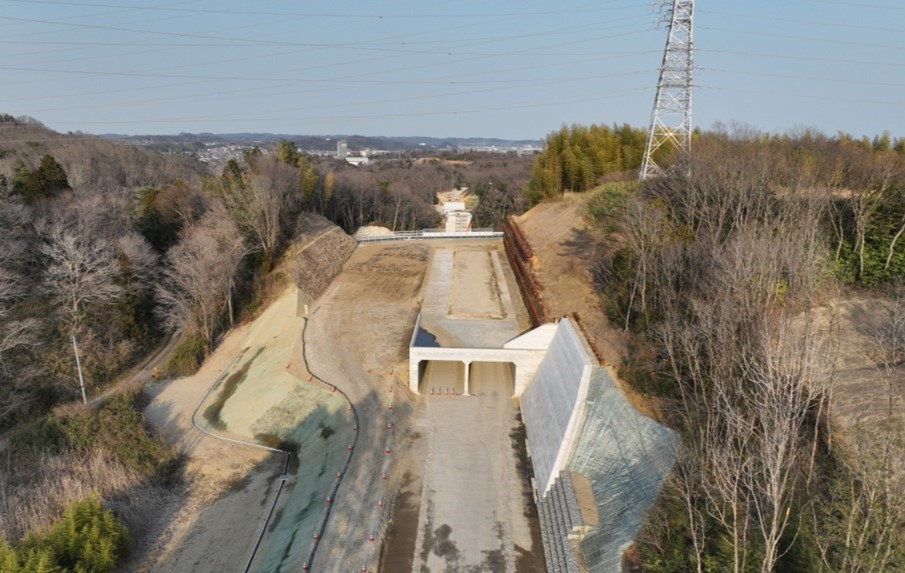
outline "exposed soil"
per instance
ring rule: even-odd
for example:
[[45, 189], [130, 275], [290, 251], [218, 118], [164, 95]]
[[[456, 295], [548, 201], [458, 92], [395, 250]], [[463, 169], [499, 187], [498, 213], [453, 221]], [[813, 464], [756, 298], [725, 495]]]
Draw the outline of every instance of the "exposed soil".
[[342, 271], [311, 310], [305, 335], [310, 367], [315, 375], [340, 388], [351, 400], [359, 420], [352, 459], [332, 506], [332, 514], [311, 569], [318, 571], [348, 571], [350, 567], [376, 567], [390, 509], [389, 502], [402, 483], [401, 464], [411, 432], [408, 421], [413, 407], [407, 392], [407, 367], [408, 345], [420, 303], [419, 296], [431, 249], [422, 242], [360, 245]]
[[897, 363], [887, 370], [880, 362], [877, 352], [877, 343], [874, 337], [884, 320], [888, 320], [890, 312], [886, 302], [881, 300], [868, 298], [852, 298], [833, 302], [816, 310], [816, 323], [838, 336], [838, 352], [836, 358], [836, 377], [830, 407], [830, 416], [837, 434], [842, 437], [851, 436], [858, 431], [868, 431], [878, 422], [890, 413], [901, 422], [905, 422], [905, 364]]
[[574, 195], [561, 201], [541, 203], [516, 219], [535, 255], [532, 261], [533, 269], [540, 285], [549, 316], [556, 317], [578, 312], [589, 331], [598, 342], [607, 362], [613, 365], [620, 365], [627, 352], [626, 341], [621, 331], [610, 324], [605, 316], [601, 298], [595, 287], [590, 266], [594, 259], [595, 240], [585, 218], [587, 199], [584, 195]]
[[[210, 439], [191, 427], [191, 415], [212, 382], [221, 374], [236, 374], [233, 384], [225, 386], [218, 416], [224, 435], [274, 444], [292, 442], [302, 448], [297, 478], [288, 481], [257, 562], [259, 571], [296, 570], [312, 539], [313, 517], [326, 506], [320, 479], [335, 483], [335, 463], [345, 461], [347, 444], [355, 443], [352, 460], [332, 501], [332, 516], [322, 536], [312, 571], [342, 571], [365, 564], [376, 567], [381, 542], [391, 535], [383, 555], [383, 571], [408, 571], [416, 551], [415, 542], [424, 464], [416, 457], [403, 464], [410, 443], [418, 444], [410, 420], [414, 405], [408, 390], [408, 343], [421, 301], [422, 282], [433, 250], [446, 242], [370, 244], [359, 247], [327, 290], [310, 308], [304, 342], [311, 374], [341, 389], [353, 403], [360, 426], [354, 430], [340, 393], [312, 394], [299, 336], [304, 319], [296, 316], [296, 290], [288, 289], [259, 318], [232, 331], [194, 377], [148, 385], [152, 400], [145, 413], [151, 423], [188, 455], [189, 497], [162, 514], [156, 547], [135, 559], [135, 571], [233, 571], [245, 564], [277, 485], [282, 462], [262, 451]], [[519, 564], [539, 550], [540, 540], [533, 529], [517, 546]], [[378, 506], [384, 499], [396, 509], [395, 518], [385, 531], [390, 508]], [[502, 556], [488, 553], [484, 558], [490, 569]], [[503, 269], [511, 293], [516, 293], [510, 271]], [[215, 392], [200, 410], [219, 399]], [[495, 292], [495, 285], [480, 285]]]
[[[256, 437], [272, 446], [286, 441], [303, 447], [303, 463], [293, 462], [301, 480], [289, 482], [282, 496], [288, 499], [307, 495], [298, 488], [318, 486], [317, 474], [333, 471], [332, 464], [323, 465], [331, 449], [342, 450], [348, 433], [334, 438], [329, 446], [316, 433], [317, 425], [338, 425], [334, 418], [345, 415], [344, 401], [326, 390], [307, 383], [299, 342], [302, 319], [296, 316], [296, 290], [290, 287], [255, 320], [234, 329], [193, 377], [151, 384], [145, 389], [152, 398], [145, 411], [146, 419], [187, 455], [188, 494], [180, 507], [172, 507], [161, 515], [162, 524], [156, 546], [141, 558], [136, 571], [207, 571], [234, 570], [248, 559], [275, 490], [276, 479], [283, 470], [283, 458], [262, 450], [210, 438], [192, 427], [191, 415], [201, 403], [197, 423], [207, 423], [201, 413], [207, 410], [210, 430], [228, 437], [254, 442]], [[300, 564], [310, 545], [310, 530], [304, 544], [293, 544], [297, 530], [315, 526], [323, 507], [319, 502], [311, 517], [294, 515], [292, 520], [282, 520], [280, 511], [273, 522], [258, 559], [264, 559], [280, 543], [279, 552], [290, 555], [293, 569]], [[222, 373], [224, 382], [202, 405], [202, 399], [210, 386]], [[332, 484], [332, 473], [322, 480]]]

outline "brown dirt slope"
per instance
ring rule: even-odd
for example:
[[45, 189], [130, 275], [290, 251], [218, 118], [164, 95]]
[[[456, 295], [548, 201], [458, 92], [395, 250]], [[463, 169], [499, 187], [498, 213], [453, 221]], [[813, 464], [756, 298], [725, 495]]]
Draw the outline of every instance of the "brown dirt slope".
[[[304, 320], [297, 313], [298, 290], [292, 286], [275, 295], [258, 317], [231, 330], [194, 376], [144, 385], [151, 402], [144, 411], [148, 422], [186, 455], [186, 492], [179, 500], [163, 505], [150, 527], [151, 537], [122, 569], [128, 571], [232, 571], [246, 562], [265, 516], [283, 459], [268, 452], [208, 437], [192, 427], [192, 414], [219, 375], [230, 376], [244, 371], [232, 394], [222, 400], [219, 418], [226, 425], [215, 434], [255, 442], [256, 434], [292, 439], [306, 451], [305, 461], [292, 471], [296, 478], [290, 482], [256, 560], [263, 569], [276, 571], [284, 565], [279, 558], [298, 568], [309, 550], [311, 530], [319, 519], [322, 505], [298, 517], [299, 507], [286, 509], [285, 505], [326, 489], [313, 475], [323, 474], [332, 486], [336, 468], [322, 466], [322, 458], [342, 461], [321, 432], [305, 432], [325, 416], [346, 417], [345, 402], [336, 394], [309, 383], [299, 338]], [[341, 230], [320, 217], [301, 222], [305, 230], [294, 253], [296, 260], [304, 253], [307, 272], [319, 281], [311, 291], [321, 294], [337, 274], [357, 244]], [[203, 404], [197, 420], [208, 426], [203, 414], [225, 389], [222, 385]], [[344, 454], [350, 433], [336, 427], [334, 441], [342, 441], [334, 449]], [[292, 260], [278, 268], [275, 274], [291, 272]], [[325, 351], [329, 354], [339, 351], [334, 347]]]
[[657, 407], [646, 398], [639, 395], [619, 380], [615, 370], [628, 353], [627, 338], [621, 330], [613, 326], [605, 316], [602, 299], [595, 286], [591, 268], [599, 241], [586, 219], [588, 195], [567, 194], [562, 200], [541, 203], [515, 219], [533, 250], [532, 266], [549, 318], [578, 313], [587, 332], [596, 344], [613, 378], [619, 385], [628, 400], [641, 412], [656, 419]]
[[342, 271], [343, 265], [356, 249], [358, 243], [339, 227], [320, 215], [304, 213], [299, 223], [302, 231], [293, 251], [292, 264], [296, 281], [302, 295], [302, 304], [309, 304], [321, 296], [334, 278]]
[[586, 223], [585, 214], [587, 202], [584, 196], [569, 195], [562, 201], [541, 203], [515, 219], [534, 251], [532, 266], [541, 288], [548, 314], [551, 318], [578, 312], [592, 337], [596, 339], [607, 363], [614, 365], [620, 364], [627, 351], [626, 342], [622, 332], [611, 325], [605, 317], [600, 296], [595, 288], [590, 266], [594, 258], [596, 243], [593, 232]]
[[889, 321], [892, 312], [888, 301], [864, 297], [838, 300], [817, 309], [817, 324], [838, 333], [835, 380], [830, 411], [834, 427], [838, 435], [850, 437], [858, 431], [870, 431], [890, 413], [905, 424], [905, 364], [897, 360], [886, 369], [879, 356], [880, 350], [877, 337], [884, 323]]

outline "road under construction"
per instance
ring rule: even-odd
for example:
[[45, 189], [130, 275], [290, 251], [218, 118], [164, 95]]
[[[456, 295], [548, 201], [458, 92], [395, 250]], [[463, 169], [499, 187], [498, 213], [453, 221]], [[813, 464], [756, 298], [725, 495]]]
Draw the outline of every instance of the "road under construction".
[[[501, 241], [497, 239], [362, 245], [310, 315], [305, 343], [322, 378], [345, 389], [362, 422], [349, 468], [333, 502], [333, 515], [324, 532], [325, 545], [311, 565], [311, 571], [343, 571], [357, 562], [369, 570], [425, 572], [617, 572], [623, 549], [631, 542], [672, 465], [675, 436], [629, 405], [573, 319], [563, 318], [533, 327]], [[392, 294], [384, 300], [374, 296], [379, 284]], [[383, 428], [393, 426], [392, 448]], [[348, 300], [367, 301], [367, 305], [349, 306]], [[338, 345], [347, 351], [330, 353]]]
[[[222, 570], [221, 565], [248, 559], [253, 541], [263, 532], [259, 570], [456, 572], [461, 571], [574, 572], [580, 560], [591, 573], [613, 572], [671, 466], [673, 436], [630, 406], [591, 351], [577, 324], [567, 318], [534, 325], [524, 306], [511, 257], [499, 239], [363, 244], [354, 249], [325, 292], [312, 294], [301, 281], [297, 316], [289, 316], [286, 296], [246, 328], [230, 335], [195, 378], [160, 387], [147, 413], [165, 432], [186, 437], [184, 446], [203, 475], [243, 486], [224, 493], [200, 514], [187, 507], [175, 530], [180, 540], [149, 561], [159, 570]], [[228, 434], [285, 436], [297, 441], [301, 455], [292, 476], [272, 475], [258, 455], [185, 434], [188, 416], [216, 376], [232, 376], [239, 382], [231, 395], [210, 396], [223, 403], [219, 418]], [[273, 506], [273, 522], [215, 517], [256, 514], [252, 507], [264, 507], [284, 479], [287, 491]]]

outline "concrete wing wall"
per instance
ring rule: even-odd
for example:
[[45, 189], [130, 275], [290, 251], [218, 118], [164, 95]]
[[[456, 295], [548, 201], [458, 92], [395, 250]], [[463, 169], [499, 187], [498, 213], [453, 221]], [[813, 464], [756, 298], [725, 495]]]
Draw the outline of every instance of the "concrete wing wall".
[[559, 323], [546, 355], [521, 397], [521, 408], [538, 491], [544, 495], [568, 460], [580, 430], [585, 396], [592, 363], [570, 321], [564, 318]]

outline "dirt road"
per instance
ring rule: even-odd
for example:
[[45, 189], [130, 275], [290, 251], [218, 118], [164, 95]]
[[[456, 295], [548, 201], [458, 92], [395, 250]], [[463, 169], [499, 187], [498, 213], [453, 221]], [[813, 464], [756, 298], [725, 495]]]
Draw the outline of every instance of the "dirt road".
[[354, 403], [360, 422], [356, 445], [350, 466], [333, 501], [333, 512], [311, 570], [319, 572], [345, 572], [363, 565], [374, 569], [389, 506], [388, 495], [401, 477], [397, 462], [401, 453], [396, 447], [406, 442], [412, 405], [406, 394], [407, 346], [418, 309], [422, 281], [431, 249], [422, 243], [361, 245], [347, 263], [343, 272], [320, 299], [310, 315], [305, 339], [311, 370], [318, 376], [342, 389]]

